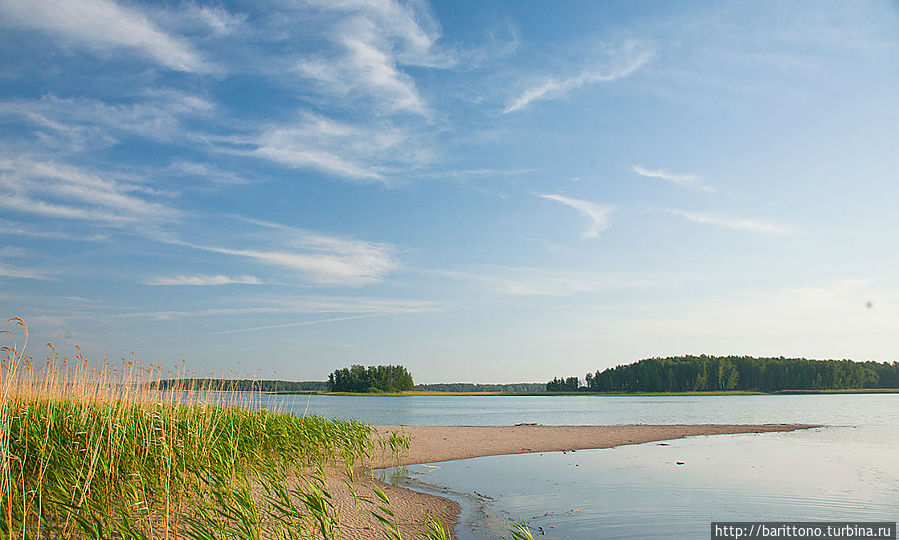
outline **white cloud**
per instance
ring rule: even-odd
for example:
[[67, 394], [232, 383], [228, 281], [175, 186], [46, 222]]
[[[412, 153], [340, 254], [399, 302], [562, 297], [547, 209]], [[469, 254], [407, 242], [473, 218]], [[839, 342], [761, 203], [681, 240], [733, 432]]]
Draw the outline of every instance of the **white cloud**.
[[622, 50], [613, 53], [610, 65], [600, 68], [592, 67], [584, 69], [577, 75], [560, 79], [552, 77], [547, 78], [541, 82], [525, 90], [507, 103], [503, 111], [504, 114], [524, 109], [536, 101], [562, 98], [571, 91], [594, 83], [614, 81], [630, 75], [645, 65], [653, 57], [654, 52], [635, 42], [629, 41], [624, 46]]
[[257, 277], [250, 275], [238, 276], [216, 275], [177, 275], [169, 277], [158, 277], [145, 282], [146, 285], [159, 286], [210, 286], [234, 284], [261, 284], [261, 282]]
[[348, 52], [348, 61], [357, 75], [359, 80], [373, 92], [378, 94], [380, 99], [386, 101], [392, 109], [424, 115], [429, 114], [423, 99], [419, 94], [414, 82], [410, 76], [398, 70], [387, 53], [376, 47], [371, 41], [355, 37], [344, 39], [344, 45]]
[[688, 188], [697, 189], [705, 191], [715, 191], [711, 188], [701, 184], [701, 177], [693, 174], [677, 174], [671, 173], [661, 170], [656, 170], [648, 169], [639, 165], [634, 165], [633, 171], [642, 176], [650, 178], [656, 178], [668, 181], [683, 187]]
[[0, 219], [0, 234], [30, 237], [31, 238], [47, 238], [61, 240], [67, 240], [75, 242], [104, 242], [110, 238], [106, 235], [97, 233], [89, 234], [75, 234], [52, 229], [46, 229], [33, 227], [28, 224]]
[[176, 211], [160, 203], [148, 200], [140, 195], [146, 194], [157, 195], [154, 191], [135, 183], [112, 178], [113, 174], [85, 170], [69, 165], [52, 162], [43, 162], [25, 159], [0, 159], [0, 205], [14, 211], [52, 217], [92, 221], [110, 224], [141, 223], [145, 224], [176, 219], [178, 215]]
[[23, 267], [18, 267], [10, 266], [0, 263], [0, 278], [13, 278], [20, 279], [43, 280], [50, 280], [54, 279], [49, 273], [43, 270]]
[[235, 249], [212, 247], [204, 247], [207, 251], [249, 258], [271, 265], [299, 272], [303, 278], [315, 284], [333, 286], [360, 286], [379, 281], [395, 268], [396, 264], [391, 253], [382, 246], [361, 242], [347, 242], [344, 246], [312, 247], [309, 252], [275, 251], [248, 249]]
[[261, 236], [273, 247], [233, 248], [182, 242], [178, 244], [205, 251], [251, 259], [264, 264], [296, 272], [304, 280], [317, 285], [359, 287], [382, 280], [398, 267], [393, 247], [386, 244], [346, 239], [322, 235], [279, 224], [247, 219], [243, 221], [274, 231]]
[[705, 224], [738, 230], [774, 236], [787, 236], [800, 233], [800, 229], [792, 225], [771, 221], [749, 218], [736, 217], [710, 213], [696, 212], [674, 209], [664, 209], [660, 211], [681, 217], [693, 223]]
[[327, 31], [329, 40], [338, 48], [337, 54], [309, 56], [298, 62], [296, 67], [300, 73], [321, 83], [326, 94], [355, 92], [373, 99], [381, 109], [391, 112], [401, 112], [430, 117], [431, 112], [411, 76], [399, 66], [449, 67], [455, 61], [450, 55], [436, 51], [434, 45], [440, 34], [439, 26], [423, 4], [404, 5], [391, 0], [378, 1], [314, 1], [309, 3], [319, 9], [342, 14], [343, 18]]
[[575, 199], [556, 194], [539, 194], [538, 196], [544, 199], [555, 201], [575, 209], [589, 220], [590, 224], [583, 234], [584, 238], [598, 238], [600, 233], [608, 229], [610, 225], [609, 219], [614, 207], [610, 206], [583, 200]]
[[216, 35], [223, 36], [233, 33], [248, 17], [244, 14], [233, 14], [220, 7], [201, 6], [203, 7], [193, 7], [190, 13], [210, 28]]
[[146, 92], [136, 100], [122, 103], [111, 103], [93, 99], [77, 98], [60, 98], [52, 94], [47, 94], [36, 100], [12, 100], [0, 102], [0, 114], [21, 117], [31, 123], [40, 136], [41, 147], [45, 146], [49, 136], [53, 136], [69, 142], [77, 151], [89, 147], [106, 146], [116, 142], [115, 136], [120, 133], [130, 133], [162, 140], [185, 137], [182, 119], [190, 117], [203, 116], [213, 111], [215, 105], [202, 97], [195, 95], [167, 89], [157, 89]]
[[0, 17], [4, 25], [43, 30], [69, 41], [97, 50], [116, 48], [132, 49], [173, 70], [192, 72], [207, 72], [212, 70], [212, 66], [203, 60], [190, 44], [161, 30], [141, 12], [136, 9], [121, 6], [109, 0], [0, 0]]
[[167, 320], [195, 317], [265, 315], [276, 314], [341, 314], [394, 315], [430, 313], [444, 310], [444, 306], [431, 301], [362, 297], [330, 296], [295, 296], [291, 295], [275, 297], [254, 295], [248, 297], [228, 298], [229, 307], [192, 310], [176, 310], [120, 313], [111, 316], [117, 319], [152, 319]]
[[[346, 124], [319, 115], [305, 114], [295, 124], [270, 126], [249, 142], [257, 147], [248, 153], [292, 167], [318, 170], [333, 175], [353, 180], [389, 182], [383, 172], [392, 167], [410, 168], [430, 159], [427, 153], [421, 149], [418, 142], [403, 130], [388, 125], [366, 126]], [[239, 150], [232, 152], [245, 153]]]

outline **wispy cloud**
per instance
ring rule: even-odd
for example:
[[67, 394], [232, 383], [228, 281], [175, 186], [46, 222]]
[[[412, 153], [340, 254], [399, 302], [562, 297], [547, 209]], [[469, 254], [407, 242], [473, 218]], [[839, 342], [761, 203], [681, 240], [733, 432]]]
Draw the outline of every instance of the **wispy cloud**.
[[211, 29], [215, 35], [224, 36], [232, 34], [248, 17], [244, 14], [234, 14], [220, 7], [202, 6], [191, 6], [188, 13], [193, 16]]
[[610, 226], [609, 219], [614, 207], [609, 205], [605, 205], [584, 200], [576, 199], [556, 194], [538, 194], [539, 197], [557, 202], [575, 209], [589, 220], [590, 224], [583, 234], [583, 238], [598, 238], [601, 232], [607, 230]]
[[536, 101], [562, 98], [572, 91], [594, 83], [614, 81], [629, 76], [650, 61], [654, 54], [652, 50], [641, 44], [633, 41], [628, 41], [621, 50], [613, 52], [607, 65], [600, 68], [593, 67], [585, 68], [578, 75], [562, 78], [548, 77], [541, 82], [527, 89], [507, 102], [502, 113], [509, 113], [524, 109]]
[[385, 172], [399, 168], [413, 168], [429, 160], [429, 153], [421, 147], [419, 142], [404, 130], [387, 124], [367, 126], [343, 123], [320, 115], [304, 114], [294, 123], [268, 126], [256, 137], [247, 141], [256, 147], [249, 151], [222, 147], [224, 151], [241, 154], [247, 154], [266, 159], [292, 167], [316, 170], [347, 179], [371, 182], [390, 182]]
[[326, 31], [328, 39], [337, 49], [336, 53], [327, 55], [311, 55], [298, 62], [296, 68], [302, 74], [319, 82], [325, 93], [356, 94], [372, 99], [383, 111], [408, 113], [429, 117], [432, 113], [411, 76], [402, 70], [401, 66], [447, 67], [455, 62], [451, 55], [437, 51], [434, 45], [440, 34], [439, 26], [424, 3], [401, 4], [392, 0], [374, 2], [364, 1], [311, 1], [311, 5], [324, 12], [338, 13], [343, 16]]
[[78, 44], [93, 50], [120, 49], [133, 50], [170, 69], [189, 72], [208, 72], [214, 69], [187, 41], [167, 33], [160, 29], [142, 12], [134, 8], [121, 6], [110, 0], [0, 0], [0, 24], [44, 31], [70, 43]]
[[640, 165], [635, 165], [632, 170], [639, 175], [644, 177], [661, 179], [673, 183], [682, 187], [711, 192], [715, 190], [713, 188], [703, 185], [701, 177], [693, 174], [678, 174], [667, 172], [663, 170], [656, 170], [648, 169]]
[[382, 280], [400, 265], [394, 256], [395, 248], [386, 244], [327, 236], [275, 223], [248, 219], [244, 221], [279, 233], [268, 235], [267, 241], [272, 247], [235, 248], [183, 242], [174, 242], [181, 245], [210, 252], [250, 259], [268, 265], [296, 272], [302, 280], [318, 285], [359, 287]]
[[145, 224], [176, 219], [176, 211], [162, 204], [145, 198], [145, 194], [156, 195], [151, 189], [133, 182], [115, 179], [112, 174], [86, 170], [65, 164], [35, 161], [26, 159], [0, 159], [0, 205], [14, 211], [52, 217], [116, 224], [141, 222]]
[[569, 296], [583, 293], [609, 292], [625, 289], [662, 287], [670, 278], [653, 275], [644, 276], [585, 271], [561, 270], [527, 267], [488, 266], [468, 271], [435, 271], [429, 273], [444, 278], [468, 281], [482, 284], [492, 293], [514, 296]]
[[9, 266], [0, 262], [0, 278], [11, 278], [37, 280], [52, 280], [54, 279], [51, 274], [43, 270], [24, 267]]
[[108, 240], [108, 236], [103, 234], [72, 234], [51, 229], [36, 228], [28, 224], [12, 221], [4, 220], [0, 220], [0, 234], [36, 238], [57, 239], [71, 241], [94, 242], [100, 242]]
[[341, 246], [330, 242], [329, 246], [310, 244], [310, 251], [304, 252], [282, 251], [269, 251], [250, 249], [233, 249], [213, 247], [204, 247], [207, 251], [248, 258], [267, 264], [299, 272], [304, 279], [316, 284], [332, 286], [360, 286], [379, 281], [392, 271], [396, 265], [391, 253], [382, 246], [361, 242], [347, 242]]
[[228, 170], [223, 169], [216, 165], [209, 163], [204, 163], [189, 161], [177, 161], [171, 165], [170, 170], [178, 174], [187, 175], [197, 177], [214, 184], [231, 185], [237, 185], [246, 184], [250, 181], [245, 177]]
[[676, 209], [660, 209], [664, 212], [681, 217], [693, 223], [705, 224], [732, 229], [774, 236], [787, 236], [797, 234], [802, 231], [797, 227], [789, 224], [759, 219], [729, 216], [718, 214], [688, 211]]
[[368, 314], [366, 315], [358, 315], [312, 320], [261, 326], [237, 329], [226, 330], [213, 333], [206, 335], [213, 336], [252, 332], [265, 330], [289, 328], [313, 325], [326, 323], [353, 320], [384, 316], [383, 314]]
[[481, 168], [479, 169], [468, 169], [450, 170], [429, 172], [419, 174], [418, 177], [423, 178], [483, 178], [498, 177], [519, 176], [529, 174], [537, 171], [537, 169], [529, 168], [515, 168], [511, 169], [489, 168]]
[[158, 277], [145, 281], [144, 284], [155, 286], [210, 286], [234, 284], [259, 284], [263, 283], [257, 277], [250, 275], [237, 276], [217, 275], [176, 275], [168, 277]]
[[230, 307], [222, 307], [188, 310], [175, 310], [119, 313], [110, 316], [116, 319], [149, 319], [168, 320], [196, 317], [240, 316], [284, 314], [346, 314], [393, 315], [432, 313], [445, 310], [445, 306], [432, 301], [363, 297], [331, 296], [305, 296], [289, 295], [276, 297], [260, 295], [227, 299]]
[[61, 98], [49, 93], [38, 99], [24, 99], [0, 101], [0, 114], [19, 117], [27, 121], [43, 148], [55, 139], [61, 139], [55, 146], [60, 146], [67, 141], [75, 150], [115, 144], [122, 133], [130, 133], [161, 140], [170, 140], [176, 137], [183, 139], [186, 133], [183, 123], [184, 119], [206, 115], [214, 111], [215, 105], [204, 97], [165, 88], [150, 90], [126, 100], [113, 103], [87, 98]]
[[356, 19], [352, 25], [354, 30], [349, 30], [339, 39], [345, 51], [343, 61], [336, 63], [317, 60], [300, 62], [297, 67], [304, 75], [315, 78], [332, 86], [336, 83], [344, 89], [363, 91], [375, 98], [380, 104], [392, 111], [413, 113], [426, 116], [430, 113], [411, 76], [399, 70], [389, 52], [377, 45], [377, 35], [372, 23], [363, 19]]

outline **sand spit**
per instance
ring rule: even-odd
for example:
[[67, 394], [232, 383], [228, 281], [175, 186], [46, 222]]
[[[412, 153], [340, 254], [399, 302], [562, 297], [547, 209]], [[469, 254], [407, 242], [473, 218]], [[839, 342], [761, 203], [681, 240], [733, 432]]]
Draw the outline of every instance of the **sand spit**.
[[[383, 437], [393, 431], [402, 430], [412, 438], [410, 449], [402, 461], [403, 465], [444, 461], [494, 455], [604, 448], [702, 435], [779, 432], [815, 427], [811, 425], [762, 424], [758, 425], [634, 425], [612, 426], [554, 426], [532, 425], [500, 426], [383, 426], [375, 427]], [[396, 466], [395, 459], [377, 462], [375, 466]]]
[[[409, 452], [397, 463], [395, 456], [376, 459], [371, 465], [378, 467], [426, 463], [495, 455], [605, 448], [623, 445], [675, 439], [691, 436], [748, 433], [780, 432], [817, 427], [812, 425], [763, 424], [759, 425], [636, 425], [614, 426], [553, 426], [531, 425], [503, 426], [375, 426], [379, 433], [386, 437], [390, 432], [402, 430], [412, 438]], [[455, 526], [460, 511], [456, 502], [444, 498], [386, 485], [371, 479], [364, 479], [364, 485], [377, 485], [386, 491], [397, 513], [404, 537], [412, 537], [424, 528], [416, 524], [423, 524], [429, 514], [438, 516], [449, 529]], [[383, 534], [372, 520], [353, 511], [350, 494], [338, 490], [338, 499], [347, 511], [342, 514], [349, 521], [342, 537], [354, 540], [383, 538]], [[359, 492], [365, 491], [371, 493], [370, 489], [360, 486]]]

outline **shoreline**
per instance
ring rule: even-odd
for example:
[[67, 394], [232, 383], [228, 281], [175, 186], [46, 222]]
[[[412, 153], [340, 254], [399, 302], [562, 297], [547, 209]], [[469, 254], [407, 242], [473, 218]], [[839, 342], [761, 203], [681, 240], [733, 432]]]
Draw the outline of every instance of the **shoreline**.
[[[581, 392], [569, 391], [511, 392], [481, 391], [463, 392], [416, 390], [397, 392], [335, 392], [316, 390], [278, 391], [263, 391], [264, 394], [281, 396], [300, 395], [340, 396], [345, 397], [455, 397], [487, 396], [500, 397], [559, 397], [568, 396], [591, 397], [661, 397], [684, 396], [698, 397], [735, 396], [815, 395], [870, 394], [899, 394], [899, 388], [871, 388], [849, 389], [836, 389], [814, 390], [788, 389], [766, 392], [754, 390], [678, 392]], [[238, 392], [258, 393], [256, 390], [239, 390]]]
[[[607, 426], [554, 426], [532, 425], [500, 426], [372, 426], [382, 439], [397, 431], [411, 437], [409, 451], [399, 458], [383, 456], [374, 459], [365, 467], [370, 470], [498, 455], [510, 455], [527, 453], [598, 449], [699, 436], [753, 433], [784, 432], [821, 427], [810, 424], [766, 424], [744, 425], [711, 424], [687, 425], [654, 425], [639, 424]], [[417, 530], [415, 523], [424, 523], [428, 515], [437, 515], [454, 538], [462, 510], [457, 502], [445, 497], [389, 484], [370, 477], [368, 481], [387, 492], [392, 503], [400, 508], [404, 523], [408, 525], [410, 532]], [[358, 529], [349, 538], [361, 540], [382, 537], [373, 530]]]

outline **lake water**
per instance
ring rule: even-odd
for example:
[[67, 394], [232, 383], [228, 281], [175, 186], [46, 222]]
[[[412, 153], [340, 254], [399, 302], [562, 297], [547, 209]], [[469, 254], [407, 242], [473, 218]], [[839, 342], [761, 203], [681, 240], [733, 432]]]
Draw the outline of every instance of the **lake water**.
[[524, 519], [536, 534], [544, 533], [546, 538], [708, 538], [711, 521], [747, 521], [844, 520], [895, 521], [899, 515], [899, 455], [897, 431], [874, 428], [835, 427], [788, 433], [750, 434], [692, 438], [607, 449], [487, 457], [410, 467], [404, 471], [386, 471], [382, 477], [399, 485], [430, 492], [450, 491], [467, 510], [458, 532], [461, 538], [497, 538], [505, 533], [509, 520]]
[[404, 397], [273, 396], [269, 405], [301, 414], [305, 411], [331, 417], [350, 417], [374, 424], [437, 425], [507, 425], [524, 422], [558, 425], [595, 424], [811, 423], [828, 427], [785, 433], [751, 434], [700, 437], [606, 449], [486, 457], [380, 471], [381, 478], [397, 484], [454, 498], [463, 506], [463, 522], [457, 529], [460, 538], [497, 538], [506, 533], [508, 519], [524, 519], [538, 538], [675, 538], [708, 538], [710, 521], [739, 521], [842, 520], [895, 521], [899, 516], [899, 395], [850, 395], [621, 397], [576, 396], [518, 397], [488, 396]]
[[546, 425], [700, 424], [803, 423], [850, 426], [899, 426], [899, 394], [831, 394], [824, 395], [672, 396], [624, 396], [618, 397], [596, 396], [370, 396], [280, 395], [264, 396], [264, 406], [298, 414], [316, 414], [328, 417], [353, 418], [373, 425], [511, 425], [524, 422], [533, 422]]

